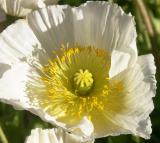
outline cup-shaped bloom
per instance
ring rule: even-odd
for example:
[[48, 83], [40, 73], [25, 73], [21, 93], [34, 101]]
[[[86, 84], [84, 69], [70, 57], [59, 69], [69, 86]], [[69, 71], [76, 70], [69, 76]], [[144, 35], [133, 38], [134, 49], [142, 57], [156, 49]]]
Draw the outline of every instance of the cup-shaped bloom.
[[[0, 36], [0, 54], [1, 68], [3, 74], [0, 80], [0, 97], [2, 101], [13, 105], [17, 108], [21, 107], [39, 116], [44, 120], [70, 130], [79, 133], [91, 134], [92, 127], [88, 129], [86, 122], [80, 122], [84, 117], [92, 123], [94, 128], [94, 136], [96, 138], [110, 135], [129, 134], [137, 135], [145, 138], [149, 138], [151, 133], [151, 125], [149, 115], [154, 108], [152, 98], [155, 94], [156, 87], [154, 58], [151, 54], [138, 57], [136, 43], [136, 32], [135, 23], [133, 17], [124, 13], [122, 9], [115, 4], [97, 1], [95, 2], [88, 2], [78, 7], [72, 7], [65, 5], [50, 6], [46, 8], [40, 9], [31, 13], [27, 16], [27, 20], [20, 20], [6, 29]], [[79, 123], [85, 128], [80, 131], [74, 128]], [[5, 67], [9, 65], [9, 69]]]
[[36, 10], [34, 9], [45, 7], [47, 5], [54, 4], [58, 2], [58, 0], [0, 0], [0, 8], [6, 12], [4, 13], [14, 16], [21, 17], [25, 16], [30, 12], [33, 10]]
[[33, 130], [32, 130], [30, 135], [27, 138], [25, 142], [26, 143], [92, 143], [95, 141], [92, 139], [84, 141], [82, 137], [81, 136], [77, 136], [73, 134], [66, 132], [63, 130], [59, 128], [50, 129], [46, 129], [37, 128]]

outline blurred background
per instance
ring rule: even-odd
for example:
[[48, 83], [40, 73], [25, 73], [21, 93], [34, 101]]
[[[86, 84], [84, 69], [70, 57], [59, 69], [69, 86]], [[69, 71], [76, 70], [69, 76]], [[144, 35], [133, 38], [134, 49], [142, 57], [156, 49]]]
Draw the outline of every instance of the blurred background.
[[[138, 47], [139, 55], [147, 54], [152, 52], [154, 54], [157, 68], [157, 94], [154, 100], [155, 108], [151, 115], [152, 125], [153, 132], [150, 140], [145, 140], [141, 138], [130, 135], [123, 135], [115, 137], [108, 137], [96, 140], [95, 143], [160, 143], [160, 75], [159, 77], [160, 71], [160, 65], [159, 67], [160, 61], [160, 5], [160, 0], [109, 0], [107, 1], [116, 3], [122, 7], [126, 13], [131, 12], [135, 18], [138, 37], [137, 38], [137, 43]], [[38, 127], [48, 128], [52, 128], [53, 126], [49, 124], [42, 121], [41, 119], [26, 111], [20, 111], [14, 110], [11, 106], [1, 103], [0, 104], [0, 137], [6, 138], [6, 142], [0, 140], [0, 143], [23, 143], [25, 139], [30, 133], [31, 129]], [[6, 27], [15, 21], [18, 18], [12, 17], [7, 15], [6, 22], [0, 21], [0, 32]], [[74, 6], [78, 6], [82, 3], [86, 2], [86, 0], [60, 0], [59, 4], [68, 4]]]

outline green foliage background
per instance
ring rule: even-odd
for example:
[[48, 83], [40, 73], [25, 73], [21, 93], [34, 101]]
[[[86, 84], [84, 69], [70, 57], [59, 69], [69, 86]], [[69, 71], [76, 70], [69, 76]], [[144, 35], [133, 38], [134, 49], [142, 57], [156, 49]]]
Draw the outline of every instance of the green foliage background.
[[[31, 130], [32, 129], [36, 127], [51, 128], [54, 126], [44, 122], [37, 117], [30, 113], [26, 111], [20, 111], [14, 110], [11, 106], [1, 103], [0, 104], [0, 134], [4, 134], [6, 137], [9, 143], [23, 143], [25, 139], [29, 134]], [[115, 137], [110, 137], [99, 139], [96, 140], [96, 143], [160, 143], [160, 84], [158, 80], [157, 87], [157, 94], [155, 98], [154, 97], [155, 108], [151, 115], [152, 125], [153, 132], [150, 140], [145, 140], [141, 138], [130, 135], [123, 135]], [[147, 54], [152, 52], [151, 48], [152, 46], [151, 41], [141, 14], [140, 13], [139, 9], [135, 3], [135, 0], [109, 0], [110, 2], [114, 2], [119, 4], [127, 13], [130, 12], [135, 16], [137, 31], [138, 35], [137, 39], [139, 55]], [[159, 49], [160, 47], [160, 0], [143, 0], [143, 1], [148, 9], [148, 11], [151, 17], [151, 19], [155, 27], [157, 34], [157, 38], [158, 40], [156, 44]], [[73, 6], [77, 6], [86, 1], [87, 0], [60, 0], [59, 4], [68, 4]], [[6, 23], [1, 24], [4, 28], [8, 25], [14, 22], [15, 18], [8, 16], [8, 21], [7, 25]], [[2, 143], [1, 139], [0, 138], [0, 143]]]

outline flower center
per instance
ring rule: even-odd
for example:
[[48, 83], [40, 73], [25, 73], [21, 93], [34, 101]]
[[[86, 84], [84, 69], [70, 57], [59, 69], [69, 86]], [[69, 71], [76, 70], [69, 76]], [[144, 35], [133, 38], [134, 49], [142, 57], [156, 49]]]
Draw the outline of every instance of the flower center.
[[118, 80], [109, 78], [109, 73], [111, 62], [111, 58], [110, 54], [105, 49], [92, 47], [90, 46], [86, 47], [78, 46], [72, 47], [68, 47], [62, 46], [61, 48], [53, 53], [53, 58], [48, 60], [48, 63], [39, 69], [37, 69], [40, 75], [35, 77], [34, 78], [34, 74], [27, 86], [29, 97], [34, 106], [38, 106], [38, 108], [41, 108], [50, 115], [55, 116], [57, 120], [65, 123], [69, 122], [72, 124], [80, 119], [85, 116], [87, 116], [94, 120], [95, 118], [93, 117], [105, 112], [109, 115], [109, 119], [111, 114], [115, 115], [115, 114], [120, 112], [124, 107], [123, 105], [125, 89], [123, 82]]
[[88, 69], [82, 70], [84, 69], [80, 69], [79, 71], [74, 74], [73, 83], [74, 81], [74, 86], [76, 93], [80, 94], [81, 95], [87, 95], [89, 93], [93, 86], [94, 81], [92, 73], [91, 72], [90, 73]]

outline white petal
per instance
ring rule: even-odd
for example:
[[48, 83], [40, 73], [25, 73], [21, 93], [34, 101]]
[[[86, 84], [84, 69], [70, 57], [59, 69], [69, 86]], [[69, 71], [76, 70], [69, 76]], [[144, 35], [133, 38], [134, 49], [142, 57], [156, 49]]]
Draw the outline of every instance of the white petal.
[[152, 98], [155, 94], [156, 85], [155, 76], [155, 69], [154, 60], [152, 55], [145, 55], [147, 56], [142, 56], [138, 58], [137, 64], [132, 68], [130, 68], [122, 72], [111, 79], [117, 81], [121, 80], [125, 87], [126, 87], [127, 93], [125, 100], [126, 108], [123, 113], [118, 114], [115, 119], [113, 119], [114, 124], [118, 125], [119, 126], [124, 129], [125, 133], [127, 132], [136, 135], [140, 136], [144, 138], [150, 138], [151, 130], [151, 125], [149, 115], [152, 111], [154, 108]]
[[14, 0], [0, 0], [0, 6], [5, 12], [5, 13], [15, 16], [21, 16], [19, 17], [24, 16], [31, 11], [31, 9], [23, 8], [21, 5], [21, 0], [20, 1]]
[[92, 125], [91, 121], [88, 120], [87, 117], [85, 117], [81, 120], [83, 121], [80, 121], [80, 123], [70, 129], [71, 131], [79, 135], [84, 136], [82, 135], [91, 136], [94, 130], [93, 123]]
[[0, 6], [7, 14], [20, 17], [26, 16], [28, 13], [35, 9], [45, 7], [47, 3], [48, 4], [54, 4], [58, 2], [57, 0], [0, 0]]
[[44, 6], [54, 4], [58, 3], [59, 0], [26, 0], [28, 1], [24, 0], [21, 0], [21, 5], [22, 7], [34, 10], [34, 9], [46, 7]]
[[[111, 65], [109, 73], [110, 78], [111, 78], [124, 70], [134, 65], [132, 62], [133, 60], [130, 59], [134, 57], [131, 56], [131, 54], [115, 50], [114, 50], [111, 55]], [[135, 63], [135, 60], [134, 61]]]
[[98, 48], [106, 48], [107, 52], [111, 52], [115, 49], [130, 54], [131, 58], [134, 62], [137, 55], [137, 51], [135, 43], [136, 41], [136, 33], [134, 23], [132, 16], [124, 14], [121, 8], [115, 4], [111, 4], [106, 2], [101, 2], [95, 1], [97, 2], [87, 2], [81, 6], [72, 8], [66, 5], [64, 6], [51, 6], [43, 9], [39, 9], [39, 10], [29, 14], [27, 17], [29, 24], [38, 38], [42, 42], [43, 47], [47, 48], [51, 51], [60, 47], [61, 44], [65, 44], [69, 43], [70, 45], [77, 44], [84, 46], [94, 46]]
[[40, 44], [34, 34], [31, 30], [27, 24], [25, 20], [18, 20], [17, 22], [13, 24], [3, 31], [0, 35], [0, 62], [2, 63], [11, 64], [27, 59], [28, 56], [32, 56], [35, 51], [37, 51], [42, 48], [41, 47]]
[[153, 93], [152, 92], [152, 97], [154, 97], [156, 93], [156, 80], [155, 78], [156, 68], [153, 55], [152, 54], [148, 54], [148, 55], [139, 56], [138, 59], [137, 63], [139, 64], [141, 68], [143, 73], [145, 76], [145, 81], [149, 83], [150, 83]]
[[27, 72], [29, 68], [29, 66], [27, 64], [23, 63], [19, 64], [17, 64], [11, 67], [5, 72], [3, 74], [2, 78], [0, 78], [0, 91], [1, 89], [0, 96], [0, 100], [7, 103], [12, 105], [12, 104], [16, 107], [24, 107], [28, 100], [27, 101], [25, 90], [25, 83], [27, 80]]
[[95, 141], [91, 140], [87, 141], [83, 141], [83, 138], [79, 136], [77, 136], [73, 134], [66, 132], [63, 130], [59, 128], [51, 129], [44, 129], [44, 130], [40, 128], [36, 128], [38, 129], [35, 129], [31, 131], [31, 135], [26, 139], [25, 143], [92, 143]]

